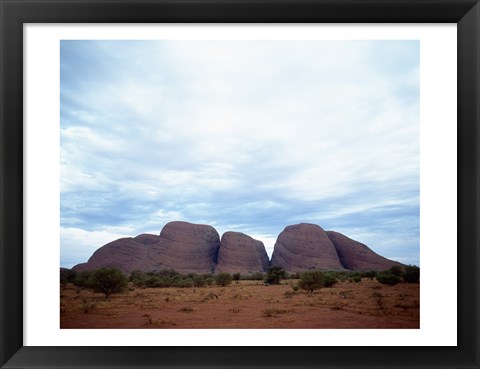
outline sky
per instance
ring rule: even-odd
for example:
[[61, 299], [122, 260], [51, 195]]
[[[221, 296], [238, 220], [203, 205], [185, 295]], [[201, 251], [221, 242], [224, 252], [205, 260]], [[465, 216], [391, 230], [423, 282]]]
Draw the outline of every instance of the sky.
[[263, 241], [270, 257], [278, 234], [287, 226], [304, 222], [317, 224], [326, 230], [334, 230], [365, 244], [381, 255], [403, 263], [419, 265], [419, 186], [420, 182], [419, 131], [419, 41], [87, 41], [65, 40], [60, 43], [60, 136], [61, 162], [60, 227], [61, 267], [71, 267], [87, 260], [96, 249], [113, 240], [145, 233], [159, 234], [165, 223], [176, 220], [213, 225], [220, 235], [227, 231], [239, 231]]

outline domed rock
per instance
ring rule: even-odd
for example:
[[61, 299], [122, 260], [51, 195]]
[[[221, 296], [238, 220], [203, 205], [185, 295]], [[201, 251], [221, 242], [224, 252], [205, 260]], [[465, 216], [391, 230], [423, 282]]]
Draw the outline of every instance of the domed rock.
[[163, 269], [173, 269], [180, 273], [210, 273], [214, 270], [218, 255], [218, 251], [220, 246], [220, 240], [218, 232], [211, 226], [178, 221], [174, 221], [165, 225], [160, 234], [159, 241], [150, 248], [148, 253], [148, 257], [151, 261], [148, 271], [157, 271]]
[[340, 233], [332, 231], [326, 231], [327, 235], [334, 245], [337, 251], [340, 261], [346, 269], [366, 271], [371, 270], [379, 271], [388, 269], [395, 265], [399, 266], [403, 266], [402, 264], [383, 257], [377, 254], [367, 246], [348, 237]]
[[[145, 267], [150, 263], [147, 256], [149, 247], [148, 244], [141, 242], [136, 238], [121, 238], [105, 245], [96, 250], [89, 259], [87, 263], [79, 264], [72, 268], [78, 272], [89, 270], [93, 270], [106, 267], [114, 267], [119, 269], [126, 273], [129, 273], [134, 270], [145, 270]], [[158, 240], [158, 236], [150, 235], [157, 238]]]
[[148, 234], [141, 234], [137, 236], [133, 239], [145, 245], [154, 244], [158, 242], [159, 241], [159, 237], [158, 235]]
[[202, 225], [176, 221], [165, 225], [159, 236], [148, 234], [142, 234], [134, 238], [122, 238], [109, 243], [101, 247], [93, 253], [88, 262], [76, 265], [73, 269], [77, 271], [93, 270], [105, 267], [115, 267], [127, 273], [136, 270], [141, 270], [146, 272], [167, 269], [173, 269], [180, 273], [209, 273], [213, 271], [216, 263], [220, 241], [217, 231], [209, 225]]
[[256, 272], [263, 272], [268, 268], [269, 260], [263, 243], [245, 234], [238, 232], [227, 232], [222, 235], [218, 258], [218, 263], [216, 268], [216, 272], [222, 272], [248, 274]]
[[289, 272], [293, 272], [312, 269], [337, 270], [342, 270], [344, 269], [340, 261], [336, 250], [326, 233], [320, 226], [314, 224], [300, 223], [302, 224], [288, 226], [280, 233], [275, 244], [271, 262], [271, 266], [278, 266], [283, 268]]

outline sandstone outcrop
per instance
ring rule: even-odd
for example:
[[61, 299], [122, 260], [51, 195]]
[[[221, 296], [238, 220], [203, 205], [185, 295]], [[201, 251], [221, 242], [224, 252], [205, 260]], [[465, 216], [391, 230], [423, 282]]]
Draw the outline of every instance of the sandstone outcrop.
[[73, 269], [78, 272], [85, 270], [93, 270], [105, 267], [115, 267], [128, 274], [134, 270], [141, 270], [145, 272], [173, 269], [182, 274], [223, 272], [247, 274], [266, 271], [270, 265], [282, 267], [289, 272], [298, 272], [312, 269], [335, 270], [386, 270], [395, 265], [404, 266], [379, 255], [365, 245], [334, 231], [325, 231], [318, 225], [304, 223], [288, 226], [278, 236], [270, 263], [263, 243], [245, 234], [237, 232], [225, 232], [220, 242], [219, 234], [212, 226], [175, 221], [165, 225], [159, 235], [142, 234], [132, 238], [124, 238], [113, 241], [97, 249], [86, 263], [77, 264]]
[[324, 230], [319, 226], [314, 224], [300, 223], [302, 224], [288, 226], [280, 233], [275, 244], [271, 262], [271, 266], [278, 266], [283, 268], [289, 272], [293, 272], [314, 269], [343, 270], [344, 268], [339, 259], [336, 249]]
[[218, 232], [211, 226], [175, 221], [167, 224], [161, 231], [158, 242], [151, 245], [148, 255], [150, 262], [148, 270], [153, 271], [157, 271], [163, 269], [173, 269], [180, 273], [210, 273], [214, 271], [220, 245], [220, 240]]
[[105, 267], [115, 267], [127, 273], [137, 269], [142, 270], [148, 265], [148, 245], [141, 242], [134, 238], [123, 238], [111, 242], [101, 247], [95, 251], [86, 263], [76, 265], [73, 269], [78, 272], [89, 270], [93, 270]]
[[265, 272], [269, 265], [269, 259], [263, 243], [245, 234], [238, 232], [227, 232], [222, 235], [218, 258], [218, 263], [216, 268], [216, 272], [222, 272], [248, 274], [256, 272]]
[[213, 227], [206, 225], [193, 224], [185, 222], [169, 222], [162, 230], [159, 236], [148, 234], [143, 234], [133, 238], [123, 238], [109, 243], [96, 250], [87, 263], [78, 264], [73, 269], [77, 271], [98, 269], [104, 267], [115, 267], [127, 273], [134, 270], [153, 271], [164, 269], [174, 269], [181, 273], [211, 273], [214, 269], [220, 244], [219, 235]]
[[365, 245], [347, 237], [340, 233], [332, 231], [327, 231], [326, 233], [337, 251], [339, 259], [343, 266], [347, 269], [364, 271], [373, 270], [380, 271], [388, 269], [395, 265], [402, 266], [402, 264], [388, 259], [379, 255]]

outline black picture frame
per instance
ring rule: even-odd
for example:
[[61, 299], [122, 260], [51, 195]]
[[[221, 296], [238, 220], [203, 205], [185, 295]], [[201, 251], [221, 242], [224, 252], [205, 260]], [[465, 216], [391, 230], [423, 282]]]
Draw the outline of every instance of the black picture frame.
[[[0, 166], [0, 361], [1, 368], [479, 368], [479, 217], [480, 29], [480, 0], [195, 0], [95, 0], [0, 0], [1, 29], [0, 144], [1, 155]], [[239, 23], [456, 23], [458, 43], [458, 175], [458, 345], [454, 347], [162, 347], [23, 347], [23, 205], [23, 24], [28, 23], [159, 23], [163, 22]]]

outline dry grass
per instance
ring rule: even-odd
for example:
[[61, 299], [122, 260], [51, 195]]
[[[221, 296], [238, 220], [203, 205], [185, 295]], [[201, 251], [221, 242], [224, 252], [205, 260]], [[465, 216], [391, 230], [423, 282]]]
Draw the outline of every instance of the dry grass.
[[86, 290], [79, 290], [70, 284], [62, 288], [60, 300], [60, 322], [62, 328], [156, 328], [160, 329], [175, 328], [419, 328], [419, 284], [401, 284], [394, 286], [387, 286], [365, 279], [359, 283], [340, 282], [330, 288], [323, 288], [311, 294], [301, 290], [291, 290], [296, 281], [286, 281], [280, 286], [264, 286], [261, 281], [241, 281], [225, 287], [212, 286], [191, 288], [130, 288], [125, 294], [111, 295], [107, 301], [103, 295]]

